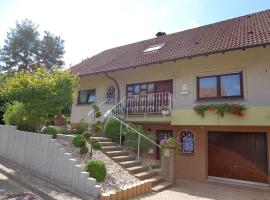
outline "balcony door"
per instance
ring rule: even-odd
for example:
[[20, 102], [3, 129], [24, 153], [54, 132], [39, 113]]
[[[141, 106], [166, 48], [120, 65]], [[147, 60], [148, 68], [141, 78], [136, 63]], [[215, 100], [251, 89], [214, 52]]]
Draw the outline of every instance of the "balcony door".
[[158, 93], [161, 93], [166, 92], [173, 93], [173, 81], [171, 80], [165, 80], [167, 81], [162, 81], [156, 82], [156, 91], [154, 92]]
[[173, 92], [173, 88], [172, 86], [173, 81], [171, 80], [168, 80], [164, 81], [151, 82], [131, 84], [127, 85], [127, 100], [126, 104], [127, 110], [127, 114], [132, 115], [158, 114], [160, 114], [163, 107], [169, 109], [171, 98], [170, 100], [171, 95], [169, 95]]

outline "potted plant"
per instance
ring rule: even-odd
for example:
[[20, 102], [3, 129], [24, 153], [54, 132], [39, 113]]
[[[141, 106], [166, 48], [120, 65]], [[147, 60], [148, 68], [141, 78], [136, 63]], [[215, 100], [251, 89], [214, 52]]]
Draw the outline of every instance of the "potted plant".
[[54, 120], [55, 126], [65, 126], [66, 124], [66, 120], [65, 116], [61, 114], [58, 114], [54, 116]]
[[161, 114], [165, 116], [164, 117], [170, 113], [169, 108], [168, 110], [167, 106], [163, 106], [165, 105], [161, 106]]

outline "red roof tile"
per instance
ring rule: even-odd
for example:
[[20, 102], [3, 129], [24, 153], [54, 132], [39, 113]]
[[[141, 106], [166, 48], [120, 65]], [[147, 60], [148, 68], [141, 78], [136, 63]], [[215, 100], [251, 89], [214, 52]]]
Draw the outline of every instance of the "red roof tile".
[[[132, 67], [150, 64], [179, 59], [226, 51], [243, 48], [247, 48], [261, 45], [270, 44], [270, 10], [264, 11], [224, 21], [187, 30], [167, 35], [161, 36], [151, 39], [106, 50], [70, 68], [72, 73], [76, 74], [83, 75], [116, 70]], [[162, 43], [166, 43], [159, 51], [148, 53], [144, 53], [143, 51], [152, 45], [162, 44]]]

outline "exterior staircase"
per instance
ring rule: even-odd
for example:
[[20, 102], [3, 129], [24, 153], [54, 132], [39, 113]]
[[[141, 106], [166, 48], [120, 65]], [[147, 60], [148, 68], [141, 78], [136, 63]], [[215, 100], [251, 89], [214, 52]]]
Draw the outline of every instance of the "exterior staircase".
[[97, 139], [101, 145], [101, 150], [113, 160], [128, 171], [129, 173], [134, 175], [134, 176], [140, 180], [147, 180], [151, 182], [152, 184], [152, 191], [155, 192], [159, 192], [164, 190], [172, 186], [172, 184], [168, 182], [164, 181], [163, 177], [159, 175], [157, 171], [153, 170], [149, 170], [148, 166], [143, 166], [141, 161], [137, 160], [126, 151], [124, 151], [122, 147], [116, 143], [111, 141], [110, 139], [100, 135], [99, 136], [94, 138]]

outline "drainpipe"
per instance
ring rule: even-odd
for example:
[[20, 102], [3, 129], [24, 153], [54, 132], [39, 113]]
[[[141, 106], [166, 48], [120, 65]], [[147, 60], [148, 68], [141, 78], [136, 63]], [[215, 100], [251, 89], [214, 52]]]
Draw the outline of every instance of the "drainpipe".
[[117, 102], [121, 101], [120, 100], [120, 88], [118, 82], [112, 77], [107, 74], [109, 73], [106, 73], [105, 76], [114, 82], [116, 86], [117, 90]]

